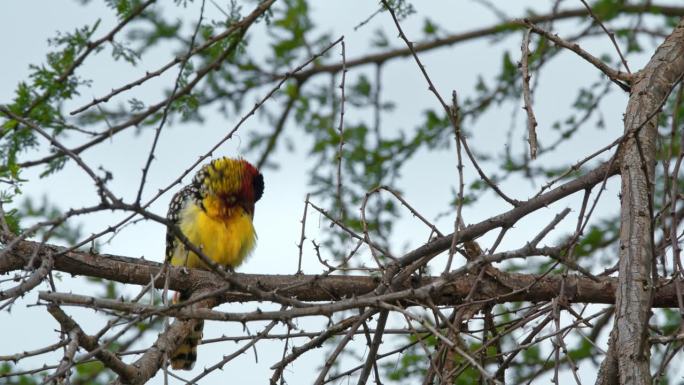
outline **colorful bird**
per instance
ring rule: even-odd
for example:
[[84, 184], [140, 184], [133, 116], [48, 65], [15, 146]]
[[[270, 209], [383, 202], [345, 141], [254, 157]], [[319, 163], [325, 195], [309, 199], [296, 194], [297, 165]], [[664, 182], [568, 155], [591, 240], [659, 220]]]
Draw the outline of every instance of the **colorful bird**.
[[[224, 157], [213, 161], [205, 165], [196, 173], [191, 184], [183, 188], [172, 198], [167, 216], [168, 220], [177, 226], [190, 243], [199, 249], [213, 262], [233, 269], [243, 262], [253, 249], [256, 243], [256, 234], [252, 223], [256, 201], [261, 198], [264, 188], [263, 176], [256, 168], [244, 159], [235, 159]], [[167, 230], [166, 245], [166, 257], [171, 265], [204, 269], [208, 268], [196, 254], [188, 250], [171, 230]], [[202, 337], [203, 322], [199, 322], [197, 326], [170, 357], [173, 369], [191, 370], [196, 360], [197, 346]], [[189, 299], [189, 293], [180, 293], [180, 300]]]

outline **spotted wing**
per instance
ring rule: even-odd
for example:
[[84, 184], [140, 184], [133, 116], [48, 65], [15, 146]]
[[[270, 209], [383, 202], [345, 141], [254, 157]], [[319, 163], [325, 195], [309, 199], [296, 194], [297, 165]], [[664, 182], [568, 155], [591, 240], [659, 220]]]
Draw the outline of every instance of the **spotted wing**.
[[[169, 225], [179, 226], [182, 212], [185, 207], [194, 198], [198, 191], [194, 184], [191, 184], [178, 191], [173, 197], [169, 205], [169, 209], [167, 215], [167, 220], [169, 221]], [[180, 241], [178, 239], [171, 228], [167, 228], [166, 237], [166, 249], [165, 256], [167, 262], [170, 262]]]

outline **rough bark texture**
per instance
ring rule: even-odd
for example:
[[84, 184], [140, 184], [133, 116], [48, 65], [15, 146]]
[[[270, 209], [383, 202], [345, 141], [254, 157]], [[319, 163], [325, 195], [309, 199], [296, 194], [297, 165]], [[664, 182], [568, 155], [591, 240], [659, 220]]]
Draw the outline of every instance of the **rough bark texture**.
[[654, 283], [652, 275], [654, 256], [652, 218], [653, 189], [657, 127], [656, 113], [684, 72], [684, 19], [658, 49], [644, 69], [635, 77], [625, 116], [625, 138], [620, 151], [620, 168], [622, 179], [619, 279], [616, 297], [616, 316], [613, 333], [616, 342], [611, 350], [617, 357], [607, 357], [606, 360], [617, 358], [620, 384], [651, 384], [648, 334], [648, 324], [650, 316]]
[[[564, 277], [554, 275], [540, 276], [529, 274], [499, 272], [497, 279], [478, 280], [475, 275], [464, 275], [446, 285], [442, 291], [433, 294], [433, 300], [437, 305], [459, 304], [469, 293], [477, 280], [478, 290], [473, 300], [487, 300], [491, 303], [502, 303], [516, 301], [548, 301], [558, 296]], [[246, 287], [257, 287], [265, 291], [275, 291], [284, 296], [297, 298], [303, 301], [330, 301], [361, 296], [372, 292], [378, 286], [379, 278], [367, 276], [353, 276], [277, 275], [242, 274], [236, 273], [235, 278]], [[54, 271], [105, 279], [129, 284], [148, 285], [151, 277], [159, 274], [162, 264], [141, 259], [76, 251], [59, 254], [65, 250], [57, 246], [43, 245], [38, 252], [39, 260], [48, 254], [54, 254]], [[618, 278], [600, 277], [595, 280], [581, 276], [570, 276], [565, 279], [565, 296], [570, 302], [583, 303], [613, 304], [618, 286]], [[179, 268], [170, 268], [170, 290], [211, 290], [229, 285], [222, 278], [212, 272], [195, 269], [185, 271]], [[0, 260], [0, 274], [20, 269], [25, 266], [39, 243], [24, 241], [17, 245]], [[675, 283], [663, 280], [657, 286], [653, 301], [653, 307], [678, 307]], [[251, 294], [232, 290], [221, 294], [218, 299], [220, 303], [259, 300]], [[404, 283], [398, 290], [426, 285], [441, 277], [425, 277], [420, 280], [411, 280]], [[164, 279], [160, 276], [154, 284], [159, 288], [164, 288]]]
[[[133, 369], [134, 373], [127, 378], [120, 377], [111, 383], [114, 385], [139, 385], [147, 383], [164, 365], [165, 354], [169, 354], [177, 349], [184, 339], [195, 327], [198, 321], [194, 319], [192, 320], [175, 320], [165, 332], [160, 333], [154, 344], [137, 360], [130, 365]], [[210, 308], [216, 305], [214, 299], [209, 299], [195, 304], [193, 308]]]
[[611, 332], [608, 344], [608, 350], [605, 358], [600, 367], [596, 381], [596, 385], [617, 385], [619, 380], [619, 375], [617, 357], [615, 353], [615, 332]]

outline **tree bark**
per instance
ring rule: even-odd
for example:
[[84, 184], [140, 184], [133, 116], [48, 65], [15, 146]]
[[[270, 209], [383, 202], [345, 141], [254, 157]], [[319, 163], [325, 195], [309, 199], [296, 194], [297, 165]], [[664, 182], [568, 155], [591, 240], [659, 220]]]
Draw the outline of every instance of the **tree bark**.
[[[0, 274], [22, 269], [38, 247], [38, 260], [48, 255], [54, 255], [54, 265], [53, 270], [71, 274], [106, 279], [127, 284], [148, 285], [151, 277], [157, 276], [163, 265], [159, 263], [137, 258], [77, 251], [65, 252], [63, 248], [29, 241], [21, 241], [0, 260]], [[490, 303], [502, 303], [518, 301], [546, 301], [555, 298], [559, 294], [563, 276], [512, 273], [500, 271], [496, 280], [492, 279], [480, 280], [475, 275], [464, 275], [450, 282], [439, 292], [434, 293], [431, 300], [438, 305], [452, 305], [461, 303], [467, 297], [476, 281], [479, 289], [472, 299], [478, 301], [486, 300]], [[257, 287], [265, 291], [274, 291], [284, 296], [296, 298], [302, 301], [330, 301], [361, 296], [371, 293], [379, 283], [379, 278], [368, 276], [324, 276], [299, 274], [287, 275], [247, 274], [235, 273], [236, 279], [246, 287]], [[565, 294], [569, 302], [579, 303], [613, 304], [618, 286], [618, 279], [609, 277], [592, 278], [580, 276], [568, 276], [565, 283]], [[171, 267], [169, 271], [169, 289], [179, 291], [205, 289], [212, 290], [229, 285], [221, 277], [209, 271]], [[661, 279], [654, 293], [652, 307], [678, 307], [675, 283]], [[218, 301], [222, 303], [258, 300], [253, 294], [231, 290], [218, 295]], [[396, 289], [403, 290], [428, 285], [441, 277], [425, 277], [419, 280], [409, 280]], [[154, 285], [160, 289], [164, 287], [164, 278], [159, 276]]]
[[[625, 135], [619, 151], [620, 168], [622, 180], [621, 193], [621, 215], [618, 290], [616, 294], [616, 315], [611, 337], [614, 342], [601, 368], [608, 369], [610, 360], [617, 360], [619, 384], [651, 384], [650, 365], [650, 346], [648, 340], [648, 325], [654, 293], [653, 267], [655, 263], [653, 233], [653, 194], [657, 129], [657, 114], [672, 90], [684, 73], [684, 18], [671, 34], [657, 50], [643, 70], [636, 74], [626, 111], [624, 127]], [[596, 383], [611, 383], [604, 378]], [[615, 372], [607, 370], [602, 374]]]

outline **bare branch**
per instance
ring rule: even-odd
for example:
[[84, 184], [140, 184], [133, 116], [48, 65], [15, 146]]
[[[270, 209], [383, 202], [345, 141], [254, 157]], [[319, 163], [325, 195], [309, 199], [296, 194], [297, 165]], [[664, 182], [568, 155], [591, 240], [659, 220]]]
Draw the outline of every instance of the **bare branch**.
[[591, 7], [587, 4], [585, 0], [581, 0], [581, 1], [590, 14], [593, 19], [600, 25], [604, 32], [608, 35], [616, 50], [626, 71], [631, 74], [631, 71], [624, 56], [621, 51], [616, 41], [614, 32], [608, 30], [608, 28], [604, 24], [593, 11]]
[[[89, 148], [110, 138], [114, 135], [126, 129], [142, 122], [147, 118], [172, 102], [185, 95], [189, 94], [200, 81], [212, 71], [218, 68], [234, 51], [237, 46], [237, 41], [236, 41], [228, 47], [215, 59], [203, 67], [197, 70], [195, 76], [186, 84], [175, 93], [169, 96], [162, 101], [148, 107], [144, 112], [134, 115], [128, 120], [110, 128], [108, 131], [85, 143], [68, 150], [75, 154], [79, 154]], [[249, 15], [235, 24], [235, 29], [231, 31], [238, 31], [242, 34], [265, 12], [275, 0], [267, 0], [262, 3]], [[21, 166], [26, 168], [49, 162], [63, 155], [62, 151], [35, 161], [22, 162]]]
[[[521, 18], [515, 18], [487, 27], [449, 35], [432, 40], [413, 44], [413, 50], [417, 53], [445, 47], [467, 41], [496, 35], [513, 27], [526, 25], [520, 22]], [[355, 67], [372, 64], [381, 64], [396, 58], [402, 58], [412, 55], [411, 48], [398, 48], [375, 54], [369, 55], [354, 59], [347, 60], [346, 65], [348, 69]], [[656, 9], [664, 15], [679, 17], [684, 16], [684, 8], [659, 4], [644, 5], [640, 4], [620, 4], [615, 11], [631, 14], [638, 14], [649, 10], [649, 6]], [[573, 9], [569, 9], [541, 15], [536, 15], [525, 17], [528, 22], [538, 24], [551, 21], [590, 16], [585, 7]], [[306, 79], [321, 73], [338, 73], [342, 67], [342, 62], [333, 64], [323, 65], [301, 72], [296, 76], [300, 79]], [[284, 75], [279, 75], [278, 78]]]
[[598, 69], [606, 75], [623, 90], [628, 91], [629, 89], [629, 83], [633, 80], [630, 74], [615, 70], [604, 63], [599, 59], [581, 48], [578, 44], [569, 42], [561, 38], [557, 35], [551, 33], [537, 26], [528, 19], [523, 19], [518, 22], [528, 27], [534, 32], [550, 40], [559, 46], [574, 52]]
[[[122, 362], [116, 355], [109, 351], [101, 348], [97, 342], [96, 338], [87, 335], [75, 321], [65, 313], [57, 305], [48, 305], [48, 311], [60, 324], [63, 330], [67, 331], [71, 337], [73, 331], [74, 332], [79, 345], [90, 352], [95, 352], [95, 356], [107, 367], [124, 378], [132, 378], [135, 369]], [[74, 364], [73, 355], [65, 365], [60, 364], [60, 367], [53, 377], [58, 377], [67, 370]]]
[[538, 147], [536, 130], [537, 122], [533, 111], [531, 94], [529, 82], [530, 80], [528, 60], [529, 54], [529, 45], [531, 28], [525, 32], [522, 44], [522, 54], [521, 63], [522, 79], [524, 106], [527, 115], [528, 139], [531, 159], [536, 159]]
[[341, 219], [345, 219], [344, 205], [342, 199], [342, 170], [343, 148], [345, 142], [344, 137], [344, 120], [346, 99], [345, 96], [345, 83], [347, 70], [346, 67], [345, 42], [341, 41], [342, 70], [341, 81], [339, 86], [340, 90], [340, 114], [338, 130], [339, 140], [339, 145], [336, 159], [337, 163], [337, 203], [339, 207]]
[[[266, 291], [275, 291], [286, 296], [296, 297], [303, 301], [328, 301], [361, 296], [371, 293], [379, 283], [377, 278], [366, 276], [329, 276], [322, 278], [304, 275], [261, 275], [236, 273], [235, 277], [244, 287], [258, 285]], [[77, 275], [85, 275], [127, 283], [141, 285], [148, 285], [150, 275], [154, 276], [164, 265], [143, 260], [114, 256], [72, 252], [55, 258], [55, 270]], [[562, 277], [552, 276], [541, 278], [532, 275], [501, 272], [500, 278], [506, 283], [502, 286], [501, 282], [485, 280], [479, 283], [480, 289], [476, 299], [485, 299], [494, 303], [525, 300], [538, 301], [550, 299], [557, 295]], [[568, 297], [575, 302], [598, 303], [613, 303], [617, 279], [607, 277], [598, 277], [598, 281], [582, 277], [574, 277], [577, 281], [569, 286], [575, 287]], [[170, 289], [181, 291], [196, 288], [199, 281], [202, 288], [221, 287], [227, 288], [224, 281], [206, 270], [190, 269], [186, 272], [179, 268], [169, 268]], [[477, 277], [465, 275], [446, 282], [441, 292], [434, 293], [437, 304], [457, 304], [468, 295]], [[101, 304], [111, 304], [110, 308], [132, 311], [177, 314], [190, 318], [198, 314], [172, 307], [164, 308], [100, 299]], [[677, 307], [676, 291], [672, 280], [659, 282], [652, 306], [659, 307]], [[219, 302], [261, 300], [248, 293], [220, 290]], [[392, 300], [418, 298], [423, 292], [408, 291], [392, 294]], [[442, 282], [440, 277], [424, 277], [418, 285], [430, 289], [436, 283]], [[84, 306], [95, 305], [93, 298], [70, 294], [65, 299], [76, 299]], [[157, 288], [164, 288], [164, 279], [154, 281]], [[494, 254], [483, 260], [493, 261], [501, 257]], [[62, 299], [58, 293], [45, 293], [55, 299]], [[356, 304], [372, 303], [371, 297]], [[230, 316], [237, 322], [242, 322], [242, 318]], [[24, 260], [14, 254], [8, 258]], [[306, 285], [298, 285], [302, 281], [311, 281]], [[225, 316], [212, 316], [216, 320]], [[302, 314], [311, 312], [305, 309]], [[253, 317], [262, 319], [266, 317]]]

